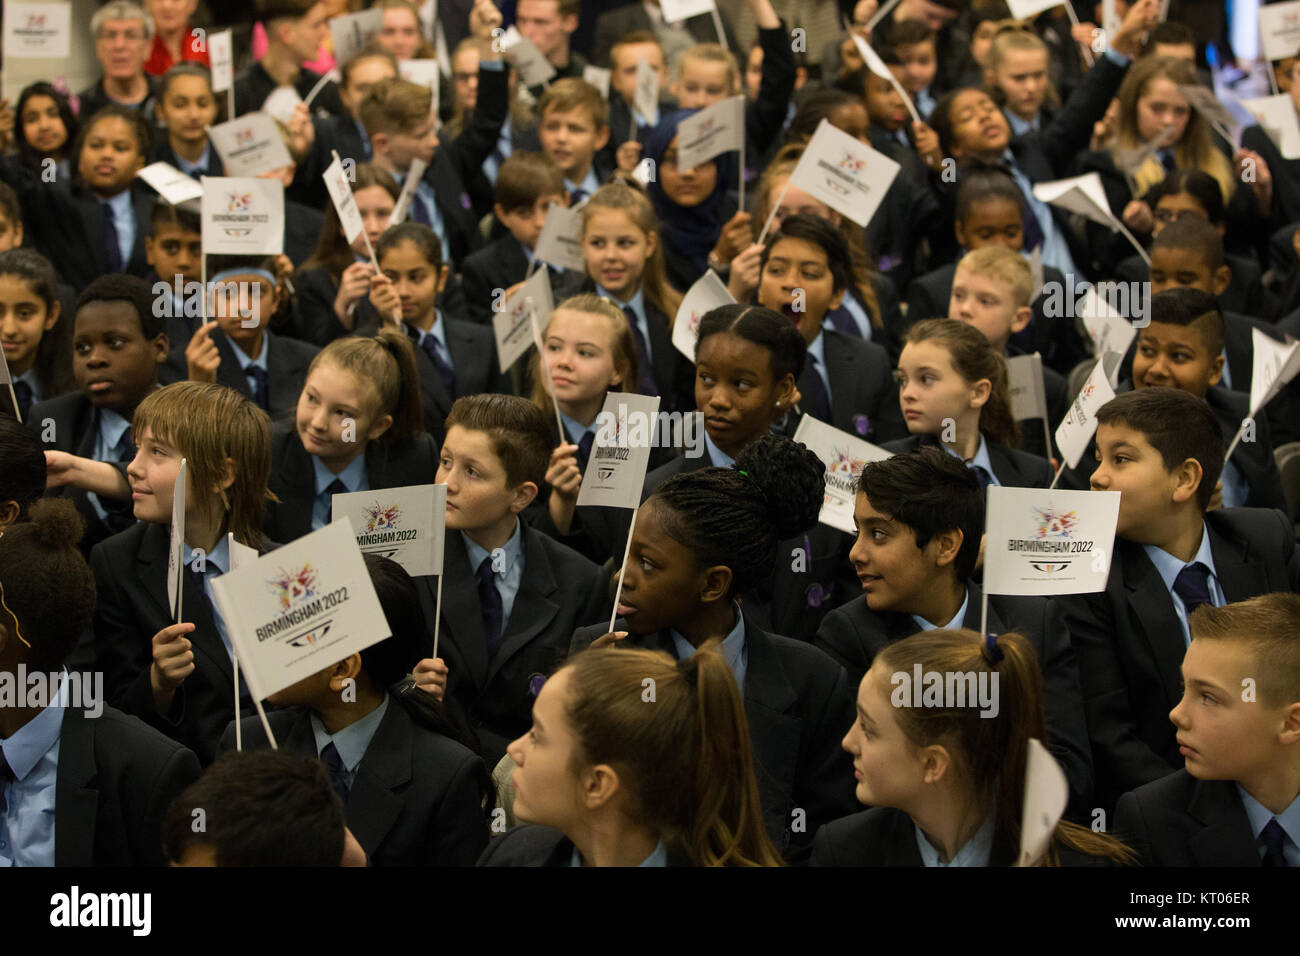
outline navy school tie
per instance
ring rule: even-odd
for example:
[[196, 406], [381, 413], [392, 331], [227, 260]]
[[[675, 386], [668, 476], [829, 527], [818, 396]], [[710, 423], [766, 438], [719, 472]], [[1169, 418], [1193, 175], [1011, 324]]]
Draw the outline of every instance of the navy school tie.
[[33, 402], [33, 390], [28, 382], [20, 380], [13, 380], [12, 384], [17, 401], [19, 415], [25, 423], [27, 419], [29, 410]]
[[437, 341], [431, 333], [425, 335], [420, 347], [426, 352], [433, 363], [445, 386], [449, 398], [454, 398], [455, 377], [453, 368], [442, 356], [437, 346]]
[[639, 369], [637, 391], [644, 395], [659, 395], [659, 390], [654, 378], [647, 341], [639, 326], [636, 313], [630, 306], [624, 306], [623, 311], [627, 318], [638, 354], [638, 363]]
[[328, 770], [332, 788], [338, 795], [341, 801], [346, 804], [349, 790], [346, 771], [336, 745], [331, 741], [321, 751], [320, 758]]
[[988, 471], [982, 466], [975, 464], [968, 464], [968, 466], [975, 474], [982, 490], [986, 490], [991, 483], [991, 477]]
[[104, 237], [107, 271], [111, 273], [117, 273], [122, 272], [124, 267], [119, 242], [119, 237], [111, 204], [104, 202], [101, 206], [105, 220]]
[[336, 478], [320, 493], [329, 505], [328, 514], [328, 519], [332, 521], [332, 495], [346, 493], [348, 490], [346, 485], [340, 479]]
[[244, 372], [247, 378], [252, 380], [253, 397], [256, 404], [265, 411], [269, 411], [269, 395], [267, 370], [251, 363], [244, 368]]
[[492, 555], [488, 554], [483, 560], [476, 571], [477, 587], [482, 611], [484, 628], [489, 654], [495, 653], [501, 641], [503, 621], [503, 602], [495, 583], [495, 574], [492, 564]]
[[1276, 817], [1272, 817], [1260, 833], [1260, 840], [1264, 843], [1265, 852], [1261, 862], [1264, 867], [1286, 867], [1283, 846], [1286, 838], [1286, 834]]
[[1209, 570], [1203, 563], [1197, 562], [1183, 568], [1176, 577], [1174, 584], [1174, 591], [1183, 601], [1189, 614], [1201, 605], [1212, 603], [1209, 588]]
[[829, 395], [818, 369], [820, 364], [814, 354], [808, 353], [809, 363], [804, 381], [807, 387], [801, 389], [803, 395], [800, 404], [803, 411], [821, 421], [829, 424], [831, 420], [831, 407]]

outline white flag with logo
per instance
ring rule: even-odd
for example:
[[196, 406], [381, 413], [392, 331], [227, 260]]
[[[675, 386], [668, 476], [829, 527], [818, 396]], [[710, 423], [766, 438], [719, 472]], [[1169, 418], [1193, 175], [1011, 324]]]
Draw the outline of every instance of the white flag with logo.
[[1067, 778], [1055, 759], [1039, 740], [1032, 738], [1028, 741], [1026, 760], [1020, 851], [1017, 866], [1033, 866], [1046, 854], [1068, 802], [1069, 791]]
[[226, 173], [235, 177], [249, 177], [290, 166], [293, 161], [282, 139], [273, 117], [266, 112], [256, 111], [208, 128], [208, 135], [223, 163]]
[[788, 182], [798, 186], [864, 228], [871, 219], [900, 168], [898, 163], [838, 129], [823, 119], [798, 162]]
[[709, 269], [691, 287], [683, 298], [673, 324], [672, 333], [672, 344], [694, 364], [698, 328], [702, 317], [713, 309], [736, 302], [727, 287], [713, 270]]
[[745, 96], [738, 95], [724, 99], [684, 120], [678, 126], [677, 169], [692, 169], [725, 152], [743, 149], [745, 136]]
[[333, 41], [333, 54], [336, 64], [345, 64], [359, 53], [383, 27], [383, 10], [376, 7], [355, 13], [336, 15], [329, 20], [329, 26]]
[[46, 3], [4, 2], [3, 11], [3, 54], [5, 59], [67, 59], [70, 55], [71, 4], [66, 2]]
[[387, 638], [391, 633], [356, 542], [351, 522], [345, 517], [213, 580], [213, 593], [242, 666], [241, 671], [254, 697], [261, 701], [294, 683]]
[[285, 224], [283, 183], [277, 179], [241, 177], [203, 177], [201, 181], [203, 192], [201, 203], [202, 241], [204, 254], [276, 255], [282, 252]]
[[515, 26], [511, 24], [500, 38], [500, 48], [503, 55], [512, 64], [525, 87], [545, 85], [555, 76], [556, 70], [534, 44], [520, 34]]
[[[1249, 111], [1261, 128], [1273, 141], [1284, 159], [1292, 160], [1300, 158], [1300, 124], [1297, 120], [1296, 109], [1290, 94], [1280, 93], [1272, 96], [1242, 99], [1241, 104]], [[1293, 50], [1288, 56], [1296, 55]]]
[[1255, 414], [1277, 395], [1285, 385], [1293, 379], [1300, 368], [1300, 341], [1288, 339], [1284, 344], [1258, 328], [1252, 328], [1253, 362], [1251, 392], [1251, 416]]
[[405, 221], [409, 215], [410, 205], [427, 168], [426, 162], [417, 157], [413, 157], [389, 221], [389, 227], [399, 224]]
[[232, 31], [228, 29], [209, 34], [207, 41], [213, 92], [223, 92], [233, 86], [233, 54]]
[[442, 567], [447, 488], [445, 484], [428, 484], [369, 491], [332, 495], [333, 521], [346, 517], [355, 533], [355, 540], [362, 553], [374, 554], [393, 560], [413, 576], [440, 574]]
[[1047, 420], [1048, 415], [1041, 355], [1037, 352], [1006, 358], [1008, 375], [1009, 397], [1013, 418], [1018, 421], [1037, 419]]
[[1061, 5], [1061, 0], [1007, 0], [1007, 4], [1012, 17], [1018, 20], [1024, 20], [1034, 16], [1043, 11]]
[[347, 242], [351, 244], [363, 232], [364, 224], [347, 176], [344, 172], [340, 158], [336, 155], [323, 174], [325, 184], [337, 214]]
[[583, 80], [600, 90], [602, 99], [609, 100], [612, 70], [587, 64], [583, 71]]
[[638, 61], [633, 105], [634, 109], [645, 119], [652, 121], [657, 117], [659, 96], [659, 76], [643, 57]]
[[[1129, 319], [1117, 312], [1099, 291], [1099, 286], [1094, 285], [1089, 287], [1079, 307], [1078, 314], [1095, 346], [1095, 350], [1098, 355], [1112, 352], [1122, 356], [1126, 354], [1137, 334], [1137, 329]], [[1104, 283], [1105, 287], [1113, 290], [1120, 287], [1120, 283]], [[1146, 306], [1142, 306], [1141, 316], [1145, 314]], [[1149, 288], [1149, 284], [1142, 283], [1144, 290]], [[1114, 372], [1118, 375], [1118, 365]], [[1112, 377], [1112, 387], [1116, 384]]]
[[227, 536], [228, 552], [230, 560], [230, 570], [236, 570], [243, 567], [247, 567], [258, 559], [260, 555], [257, 549], [242, 544], [235, 539], [233, 532], [228, 532]]
[[819, 517], [819, 522], [851, 534], [856, 533], [854, 514], [858, 478], [865, 463], [891, 458], [893, 453], [817, 420], [809, 415], [804, 415], [794, 436], [794, 441], [802, 443], [817, 455], [825, 466], [825, 495]]
[[1115, 229], [1116, 220], [1111, 211], [1098, 173], [1091, 172], [1081, 176], [1035, 184], [1032, 188], [1034, 196], [1042, 202], [1058, 206], [1094, 222]]
[[201, 184], [193, 178], [166, 162], [155, 162], [141, 169], [136, 175], [158, 192], [162, 199], [171, 205], [178, 206], [183, 203], [201, 198], [203, 191]]
[[1075, 397], [1065, 418], [1056, 429], [1055, 435], [1057, 447], [1070, 468], [1077, 466], [1097, 427], [1096, 413], [1099, 408], [1115, 396], [1111, 383], [1116, 366], [1121, 362], [1121, 356], [1115, 353], [1103, 353], [1079, 392]]
[[984, 589], [987, 594], [1024, 595], [1049, 595], [1094, 593], [1105, 589], [1113, 546], [1121, 496], [1120, 492], [1082, 491], [1014, 487], [990, 485], [987, 489]]
[[493, 313], [493, 325], [500, 370], [505, 372], [534, 344], [529, 309], [535, 310], [539, 316], [549, 316], [554, 310], [549, 280], [546, 268], [540, 268], [512, 295], [506, 299], [503, 309]]
[[168, 556], [168, 577], [167, 581], [170, 610], [174, 621], [180, 623], [182, 582], [185, 571], [184, 549], [187, 484], [187, 459], [182, 459], [173, 487], [173, 499]]
[[687, 18], [712, 12], [715, 8], [715, 0], [660, 0], [659, 4], [665, 21], [671, 23], [675, 23]]
[[557, 203], [552, 203], [549, 208], [534, 251], [534, 257], [551, 265], [581, 273], [585, 270], [585, 261], [582, 250], [582, 216], [579, 210], [565, 207]]
[[1257, 17], [1259, 26], [1262, 52], [1266, 60], [1277, 61], [1296, 56], [1297, 52], [1300, 48], [1300, 0], [1259, 6], [1254, 12]]
[[597, 419], [593, 444], [577, 500], [579, 506], [603, 506], [635, 510], [639, 507], [651, 449], [657, 429], [659, 397], [612, 391], [607, 393], [603, 408]]

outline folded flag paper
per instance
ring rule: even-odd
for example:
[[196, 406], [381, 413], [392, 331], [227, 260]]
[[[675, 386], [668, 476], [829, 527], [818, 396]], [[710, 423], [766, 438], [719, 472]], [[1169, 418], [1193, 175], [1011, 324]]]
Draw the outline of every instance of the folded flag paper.
[[794, 436], [794, 441], [803, 443], [807, 448], [815, 453], [825, 466], [825, 494], [819, 517], [821, 523], [850, 534], [855, 534], [854, 508], [857, 494], [857, 481], [863, 466], [869, 462], [883, 460], [893, 456], [888, 451], [817, 420], [810, 415], [804, 415]]
[[691, 287], [683, 298], [673, 324], [672, 335], [673, 345], [694, 364], [695, 350], [699, 324], [704, 315], [716, 308], [735, 302], [727, 287], [713, 270], [709, 269]]

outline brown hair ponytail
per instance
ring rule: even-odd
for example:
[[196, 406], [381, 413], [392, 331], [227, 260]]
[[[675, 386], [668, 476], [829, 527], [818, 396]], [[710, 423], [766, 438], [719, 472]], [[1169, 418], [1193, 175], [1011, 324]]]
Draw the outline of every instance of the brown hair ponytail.
[[939, 341], [948, 349], [953, 367], [962, 378], [971, 383], [987, 378], [991, 385], [989, 399], [980, 411], [979, 431], [991, 442], [1014, 448], [1020, 445], [1019, 428], [1011, 410], [1007, 369], [1005, 361], [992, 347], [980, 331], [960, 320], [938, 318], [918, 321], [909, 328], [904, 340], [905, 344], [932, 341]]
[[390, 328], [380, 330], [374, 337], [348, 337], [334, 340], [317, 354], [309, 367], [308, 374], [320, 364], [328, 363], [369, 383], [377, 390], [379, 401], [378, 416], [391, 415], [394, 423], [378, 440], [405, 440], [420, 434], [424, 429], [418, 370], [412, 345], [403, 333]]
[[716, 641], [709, 641], [688, 660], [676, 662], [663, 652], [632, 648], [603, 648], [584, 651], [570, 659], [571, 676], [566, 703], [567, 718], [579, 745], [576, 759], [588, 765], [604, 763], [614, 767], [630, 798], [627, 815], [652, 827], [666, 845], [673, 846], [696, 866], [740, 866], [781, 865], [781, 859], [764, 831], [748, 726], [740, 693]]

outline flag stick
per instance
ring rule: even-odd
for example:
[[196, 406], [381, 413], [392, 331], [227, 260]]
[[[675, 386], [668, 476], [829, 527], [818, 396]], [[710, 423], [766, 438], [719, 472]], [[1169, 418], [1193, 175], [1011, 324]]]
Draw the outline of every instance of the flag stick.
[[711, 10], [713, 22], [717, 36], [717, 43], [725, 49], [729, 49], [720, 15], [715, 4]]
[[438, 655], [439, 636], [443, 586], [443, 579], [445, 575], [445, 565], [443, 571], [438, 576], [438, 582], [436, 594], [436, 603], [434, 633], [433, 652], [433, 658], [436, 659]]
[[[1069, 19], [1072, 25], [1076, 27], [1080, 25], [1075, 11], [1071, 2], [1067, 1], [1064, 5]], [[1083, 45], [1084, 56], [1089, 67], [1095, 66], [1095, 61], [1092, 54], [1091, 48], [1087, 45]]]
[[227, 89], [228, 120], [232, 120], [236, 118], [235, 94], [232, 81], [232, 84]]
[[236, 735], [236, 751], [242, 751], [242, 733], [240, 707], [239, 676], [239, 666], [238, 653], [234, 651], [234, 646], [232, 641], [232, 660], [234, 691], [234, 723]]
[[303, 103], [310, 109], [311, 103], [329, 80], [328, 72], [320, 78], [320, 79], [311, 90]]
[[738, 211], [745, 212], [745, 195], [746, 161], [745, 138], [742, 134], [739, 156], [739, 186]]
[[773, 221], [790, 185], [789, 178], [782, 189], [768, 216], [761, 233], [757, 241], [759, 245], [763, 244]]
[[880, 7], [876, 13], [867, 24], [867, 31], [873, 30], [874, 26], [891, 13], [893, 9], [897, 6], [900, 0], [889, 0], [889, 2]]
[[632, 520], [629, 526], [628, 536], [622, 561], [620, 567], [618, 583], [616, 589], [608, 631], [613, 631], [623, 584], [623, 578], [628, 558], [636, 520], [636, 510], [633, 510]]
[[278, 750], [278, 745], [275, 737], [271, 729], [261, 700], [255, 697], [254, 702], [264, 730], [272, 750]]
[[1241, 440], [1248, 423], [1252, 421], [1253, 416], [1243, 420], [1232, 441], [1228, 448], [1224, 458], [1224, 463], [1226, 466], [1237, 446]]
[[987, 633], [987, 626], [989, 597], [987, 589], [982, 589], [981, 605], [980, 634], [983, 638]]
[[1049, 490], [1054, 489], [1056, 486], [1065, 468], [1066, 463], [1063, 459], [1055, 474], [1052, 482], [1049, 486]]
[[1042, 421], [1042, 425], [1044, 433], [1046, 454], [1050, 461], [1052, 457], [1052, 439], [1051, 434], [1046, 417]]

